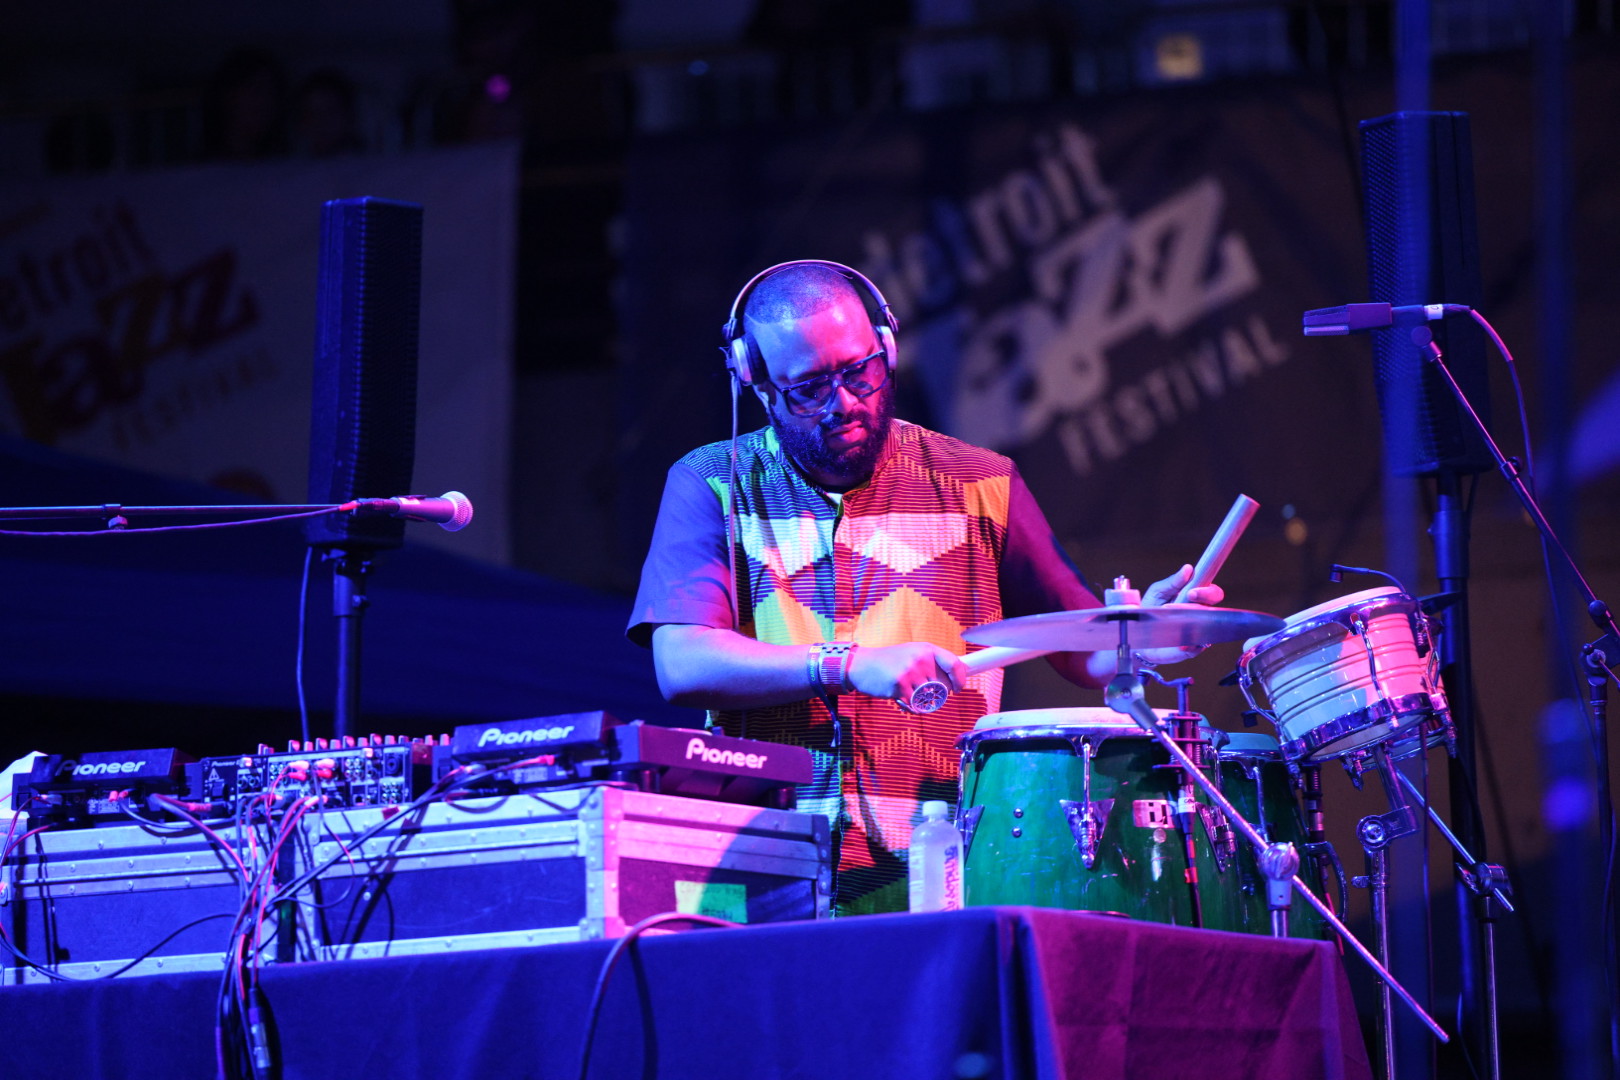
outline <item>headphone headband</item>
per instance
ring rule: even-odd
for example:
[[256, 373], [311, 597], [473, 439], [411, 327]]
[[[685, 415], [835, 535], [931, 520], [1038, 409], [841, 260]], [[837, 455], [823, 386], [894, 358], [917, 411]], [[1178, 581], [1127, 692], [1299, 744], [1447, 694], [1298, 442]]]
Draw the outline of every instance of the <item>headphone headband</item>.
[[874, 317], [873, 328], [885, 353], [890, 370], [894, 368], [896, 361], [894, 336], [898, 329], [898, 322], [887, 301], [874, 283], [859, 271], [844, 264], [827, 260], [805, 259], [778, 263], [757, 273], [743, 286], [732, 303], [728, 318], [722, 329], [725, 342], [721, 351], [726, 354], [727, 366], [743, 385], [753, 386], [759, 376], [756, 366], [760, 361], [749, 345], [743, 325], [743, 312], [747, 299], [760, 282], [780, 271], [797, 266], [822, 266], [839, 274], [864, 291], [875, 309], [869, 308], [869, 316]]

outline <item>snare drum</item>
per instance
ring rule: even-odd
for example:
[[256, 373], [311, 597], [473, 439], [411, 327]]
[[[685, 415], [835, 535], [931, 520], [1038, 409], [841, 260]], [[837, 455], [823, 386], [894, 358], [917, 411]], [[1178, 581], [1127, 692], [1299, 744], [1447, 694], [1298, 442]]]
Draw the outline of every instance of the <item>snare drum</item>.
[[[987, 716], [957, 743], [962, 752], [960, 805], [967, 851], [964, 869], [965, 900], [970, 905], [1030, 905], [1117, 914], [1156, 922], [1191, 925], [1191, 903], [1185, 878], [1186, 856], [1173, 813], [1180, 778], [1166, 751], [1130, 718], [1101, 707], [1010, 712]], [[1194, 828], [1204, 927], [1240, 929], [1233, 874], [1220, 874], [1205, 828]]]
[[[1218, 750], [1221, 790], [1243, 817], [1271, 842], [1292, 842], [1298, 850], [1306, 841], [1306, 829], [1293, 789], [1290, 772], [1275, 738], [1256, 731], [1225, 734], [1225, 743]], [[1266, 882], [1251, 844], [1234, 827], [1231, 831], [1234, 846], [1222, 854], [1225, 874], [1234, 875], [1239, 928], [1257, 934], [1271, 933], [1270, 913], [1266, 900]], [[1288, 928], [1291, 937], [1323, 939], [1329, 936], [1326, 920], [1297, 893], [1293, 895]], [[1313, 862], [1302, 858], [1300, 876], [1320, 896], [1320, 876], [1313, 868]]]
[[[1431, 622], [1414, 599], [1393, 587], [1383, 587], [1332, 600], [1289, 617], [1282, 631], [1247, 641], [1239, 663], [1239, 683], [1250, 706], [1273, 720], [1281, 737], [1280, 750], [1287, 762], [1314, 762], [1343, 757], [1371, 744], [1387, 743], [1394, 758], [1420, 751], [1450, 738], [1450, 719], [1440, 678]], [[1264, 692], [1270, 708], [1260, 706], [1252, 690], [1257, 684]]]

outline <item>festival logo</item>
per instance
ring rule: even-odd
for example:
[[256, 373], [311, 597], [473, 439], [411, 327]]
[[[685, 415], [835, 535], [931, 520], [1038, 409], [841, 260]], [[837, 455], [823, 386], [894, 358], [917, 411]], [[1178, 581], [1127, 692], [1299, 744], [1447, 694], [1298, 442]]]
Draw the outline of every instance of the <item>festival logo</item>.
[[150, 241], [135, 208], [116, 198], [79, 213], [66, 204], [43, 202], [7, 228], [8, 266], [0, 267], [0, 379], [9, 400], [8, 428], [41, 443], [84, 450], [109, 443], [124, 453], [152, 445], [201, 414], [215, 409], [245, 389], [274, 377], [276, 368], [267, 351], [243, 340], [260, 323], [260, 304], [240, 274], [238, 251], [227, 243], [176, 259], [164, 258]]
[[[1008, 170], [998, 182], [966, 200], [934, 202], [929, 227], [900, 235], [867, 233], [862, 269], [878, 283], [903, 321], [931, 404], [946, 430], [970, 442], [1010, 452], [1053, 432], [1074, 471], [1083, 475], [1149, 441], [1182, 418], [1289, 358], [1263, 317], [1240, 304], [1260, 289], [1261, 275], [1246, 239], [1223, 222], [1225, 194], [1216, 176], [1198, 176], [1156, 203], [1135, 209], [1103, 176], [1095, 142], [1076, 125], [1066, 124], [1033, 139], [1033, 166]], [[1134, 347], [1145, 335], [1152, 339], [1152, 349]], [[1165, 359], [1143, 364], [1144, 353]]]

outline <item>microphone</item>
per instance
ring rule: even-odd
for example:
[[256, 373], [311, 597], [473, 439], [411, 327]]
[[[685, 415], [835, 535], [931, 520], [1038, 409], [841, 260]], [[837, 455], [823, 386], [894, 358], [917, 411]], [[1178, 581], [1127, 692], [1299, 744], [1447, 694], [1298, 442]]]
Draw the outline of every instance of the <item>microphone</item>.
[[439, 497], [419, 496], [406, 496], [384, 499], [361, 499], [355, 501], [357, 509], [385, 513], [410, 520], [438, 523], [446, 531], [459, 531], [473, 519], [474, 508], [469, 498], [459, 491], [450, 491]]
[[1305, 336], [1332, 336], [1385, 328], [1398, 325], [1416, 325], [1426, 321], [1438, 320], [1452, 314], [1467, 314], [1473, 310], [1467, 305], [1442, 303], [1398, 306], [1380, 302], [1350, 304], [1337, 307], [1310, 310], [1304, 313], [1302, 330]]

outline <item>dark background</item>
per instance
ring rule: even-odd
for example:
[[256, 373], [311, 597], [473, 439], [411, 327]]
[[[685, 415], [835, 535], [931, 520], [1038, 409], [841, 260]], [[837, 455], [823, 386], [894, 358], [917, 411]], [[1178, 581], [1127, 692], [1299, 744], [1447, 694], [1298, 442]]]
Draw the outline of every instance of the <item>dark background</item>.
[[[1426, 40], [1402, 48], [1402, 5], [1387, 3], [842, 3], [832, 0], [561, 4], [496, 0], [285, 4], [245, 13], [208, 4], [71, 2], [15, 7], [0, 18], [0, 181], [415, 150], [499, 138], [521, 142], [511, 509], [513, 568], [470, 566], [407, 548], [391, 571], [409, 600], [372, 622], [376, 671], [408, 671], [432, 650], [434, 678], [461, 699], [413, 695], [400, 679], [367, 683], [370, 727], [416, 734], [478, 717], [602, 707], [670, 722], [696, 718], [658, 703], [647, 659], [618, 638], [667, 463], [729, 428], [715, 335], [737, 285], [770, 261], [812, 255], [862, 263], [866, 236], [926, 228], [940, 200], [964, 200], [1027, 160], [1029, 138], [1068, 122], [1091, 134], [1126, 213], [1141, 213], [1199, 176], [1217, 177], [1226, 196], [1222, 226], [1242, 232], [1261, 261], [1263, 287], [1187, 340], [1138, 335], [1109, 356], [1117, 382], [1184, 354], [1199, 333], [1258, 316], [1290, 353], [1286, 364], [1208, 404], [1105, 467], [1077, 477], [1050, 432], [1012, 450], [1067, 546], [1094, 583], [1125, 573], [1143, 584], [1194, 558], [1237, 491], [1265, 505], [1221, 578], [1233, 605], [1286, 614], [1365, 586], [1325, 580], [1329, 563], [1405, 568], [1419, 591], [1433, 589], [1429, 482], [1384, 479], [1370, 352], [1362, 339], [1304, 342], [1293, 328], [1300, 310], [1366, 298], [1354, 123], [1413, 101], [1472, 116], [1485, 311], [1518, 355], [1549, 511], [1602, 597], [1620, 585], [1614, 362], [1608, 340], [1620, 228], [1617, 11], [1611, 0], [1552, 5], [1485, 0], [1429, 3]], [[1500, 478], [1478, 480], [1471, 562], [1481, 798], [1487, 852], [1508, 865], [1524, 905], [1500, 927], [1508, 1059], [1529, 1073], [1556, 1042], [1559, 985], [1592, 985], [1599, 947], [1576, 969], [1558, 944], [1597, 930], [1564, 890], [1571, 850], [1603, 879], [1594, 814], [1583, 817], [1573, 850], [1544, 821], [1546, 710], [1576, 693], [1568, 658], [1591, 635], [1566, 581], [1551, 604], [1536, 539]], [[159, 744], [225, 754], [296, 732], [288, 636], [297, 576], [221, 570], [219, 618], [273, 624], [278, 649], [236, 656], [244, 671], [284, 679], [286, 698], [248, 705], [228, 690], [229, 666], [194, 679], [196, 663], [109, 616], [131, 599], [106, 596], [106, 568], [58, 554], [10, 564], [19, 575], [61, 575], [61, 603], [37, 627], [64, 633], [53, 683], [0, 694], [0, 755]], [[1407, 918], [1433, 922], [1433, 969], [1442, 1019], [1455, 1001], [1450, 857], [1436, 846], [1405, 865]], [[6, 492], [13, 504], [93, 502], [106, 474], [17, 451], [38, 468]], [[906, 414], [937, 424], [944, 353], [902, 330]], [[1193, 663], [1196, 709], [1236, 729], [1243, 702], [1218, 684], [1241, 650], [1229, 643]], [[1098, 703], [1036, 664], [1010, 672], [1005, 709]], [[1353, 821], [1381, 803], [1330, 774], [1329, 824], [1350, 871], [1360, 871]], [[151, 684], [87, 692], [74, 671], [128, 649], [150, 659]], [[511, 658], [511, 685], [455, 688], [454, 648]], [[1489, 364], [1496, 438], [1520, 453], [1509, 381], [1494, 355]], [[1030, 289], [1017, 273], [966, 296], [961, 310], [980, 315]], [[261, 112], [230, 108], [245, 71], [264, 77]], [[311, 657], [328, 655], [330, 628], [314, 619]], [[1436, 1068], [1467, 1076], [1471, 1065], [1448, 1049]], [[153, 499], [197, 494], [151, 480]], [[1436, 804], [1450, 808], [1436, 753]], [[442, 640], [418, 629], [459, 626]]]

